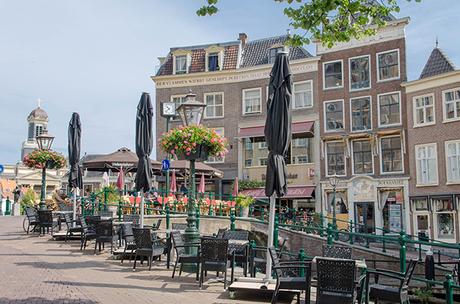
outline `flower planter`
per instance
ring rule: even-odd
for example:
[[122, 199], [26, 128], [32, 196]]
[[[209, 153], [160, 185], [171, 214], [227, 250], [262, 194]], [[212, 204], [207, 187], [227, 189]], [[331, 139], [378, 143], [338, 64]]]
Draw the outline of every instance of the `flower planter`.
[[197, 145], [195, 151], [196, 152], [192, 152], [189, 154], [184, 153], [182, 154], [178, 154], [178, 159], [192, 160], [201, 161], [205, 161], [208, 157], [208, 147], [204, 145]]

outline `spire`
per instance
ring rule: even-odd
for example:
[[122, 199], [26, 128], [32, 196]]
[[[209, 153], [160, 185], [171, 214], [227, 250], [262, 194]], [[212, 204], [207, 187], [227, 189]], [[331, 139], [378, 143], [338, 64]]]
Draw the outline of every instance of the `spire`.
[[439, 41], [438, 40], [438, 36], [436, 36], [436, 48], [438, 48]]
[[41, 106], [41, 100], [39, 97], [37, 101], [38, 107], [39, 109]]
[[441, 74], [453, 71], [455, 70], [455, 67], [448, 57], [444, 53], [441, 49], [438, 48], [438, 39], [436, 39], [436, 46], [431, 53], [429, 58], [424, 67], [419, 79], [421, 79]]

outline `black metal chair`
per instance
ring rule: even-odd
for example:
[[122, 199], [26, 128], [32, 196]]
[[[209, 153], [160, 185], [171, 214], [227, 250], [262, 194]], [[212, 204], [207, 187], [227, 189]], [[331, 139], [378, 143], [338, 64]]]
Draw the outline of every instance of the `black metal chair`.
[[352, 248], [350, 247], [343, 246], [329, 245], [325, 244], [322, 248], [322, 256], [325, 257], [335, 258], [346, 259], [352, 259]]
[[[234, 244], [229, 243], [229, 247], [228, 258], [232, 260], [234, 263], [238, 263], [242, 265], [243, 269], [243, 276], [247, 276], [249, 260], [250, 256], [249, 251], [249, 243], [243, 246], [242, 245]], [[238, 231], [227, 230], [223, 235], [224, 239], [230, 240], [249, 241], [249, 232], [244, 230], [236, 230]]]
[[101, 220], [101, 216], [99, 215], [88, 215], [90, 216], [85, 216], [85, 221], [88, 226], [91, 230], [95, 231], [96, 223]]
[[[216, 271], [218, 276], [220, 271], [224, 273], [224, 289], [228, 288], [227, 287], [227, 279], [228, 257], [228, 239], [219, 239], [212, 237], [205, 237], [201, 239], [201, 271], [199, 283], [200, 289], [203, 283], [205, 274], [208, 271]], [[233, 267], [232, 272], [231, 281], [233, 281]]]
[[27, 207], [25, 209], [25, 212], [27, 220], [27, 228], [25, 229], [27, 234], [29, 234], [30, 230], [30, 227], [33, 227], [31, 231], [35, 231], [36, 227], [39, 226], [39, 220], [37, 211], [35, 208]]
[[183, 231], [187, 228], [187, 223], [172, 223], [172, 230], [176, 230]]
[[131, 224], [122, 224], [121, 227], [121, 235], [124, 242], [124, 251], [121, 258], [121, 263], [122, 265], [127, 250], [130, 250], [130, 253], [129, 262], [131, 262], [132, 257], [136, 248], [136, 245], [134, 237], [133, 229], [133, 225]]
[[95, 254], [96, 254], [97, 247], [99, 244], [99, 252], [101, 252], [102, 248], [105, 249], [105, 243], [109, 241], [111, 245], [111, 249], [110, 253], [114, 252], [113, 251], [113, 242], [114, 236], [113, 225], [112, 220], [101, 220], [96, 223], [96, 228], [95, 233], [96, 231], [94, 255]]
[[[297, 303], [300, 304], [300, 291], [305, 291], [306, 294], [305, 299], [305, 303], [310, 303], [311, 272], [311, 261], [281, 261], [277, 251], [273, 247], [268, 249], [272, 260], [273, 270], [275, 272], [277, 283], [272, 297], [271, 304], [276, 304], [280, 289], [281, 290], [290, 290], [295, 292], [297, 296]], [[303, 271], [303, 274], [300, 272]]]
[[162, 243], [162, 239], [158, 239], [152, 240], [151, 230], [148, 228], [133, 228], [133, 233], [136, 245], [135, 256], [134, 260], [133, 271], [135, 271], [136, 267], [137, 257], [143, 257], [141, 258], [147, 257], [149, 268], [151, 271], [152, 262], [154, 257], [158, 257], [160, 260], [164, 250], [164, 244]]
[[[382, 269], [371, 270], [367, 270], [366, 275], [366, 304], [369, 303], [369, 298], [373, 299], [376, 304], [381, 300], [397, 303], [409, 303], [408, 286], [417, 265], [417, 260], [410, 260], [407, 266], [405, 273]], [[379, 282], [380, 275], [388, 279], [399, 281], [397, 286], [391, 286], [380, 283]], [[375, 283], [373, 284], [369, 284], [370, 276], [374, 275]]]
[[94, 227], [87, 224], [87, 218], [81, 218], [81, 224], [82, 230], [81, 243], [80, 250], [86, 249], [88, 239], [89, 240], [95, 239], [97, 235]]
[[225, 233], [228, 230], [225, 228], [219, 228], [217, 233], [216, 237], [221, 239], [223, 238]]
[[45, 234], [45, 230], [49, 233], [51, 227], [51, 235], [53, 235], [53, 232], [54, 228], [58, 226], [58, 222], [53, 220], [53, 215], [51, 210], [38, 210], [38, 216], [40, 231], [40, 236], [42, 233]]
[[317, 288], [316, 303], [319, 304], [342, 303], [348, 303], [353, 304], [358, 297], [358, 303], [360, 303], [358, 293], [356, 288], [365, 277], [364, 275], [355, 283], [356, 273], [356, 263], [354, 260], [333, 258], [322, 258], [316, 257], [317, 275]]
[[[249, 270], [251, 278], [256, 276], [257, 269], [261, 270], [262, 273], [266, 273], [265, 272], [267, 261], [267, 247], [261, 246], [249, 246]], [[276, 250], [281, 260], [293, 260], [297, 259], [297, 255], [295, 259], [294, 259], [289, 252], [285, 251], [286, 242], [288, 241], [288, 238], [285, 238], [280, 246]]]
[[[64, 214], [64, 217], [67, 228], [65, 240], [66, 243], [70, 237], [74, 236], [74, 233], [78, 233], [81, 237], [82, 229], [80, 221], [80, 220], [75, 219], [75, 220], [72, 219], [71, 214], [68, 213]], [[74, 225], [75, 223], [75, 227]]]
[[[179, 231], [172, 231], [171, 234], [172, 243], [174, 248], [175, 254], [175, 262], [172, 275], [172, 278], [174, 278], [177, 265], [180, 264], [179, 275], [180, 276], [182, 272], [183, 263], [197, 264], [196, 271], [196, 280], [200, 279], [199, 278], [199, 274], [200, 256], [199, 252], [200, 248], [199, 244], [186, 245], [182, 236]], [[191, 252], [196, 251], [196, 253], [188, 253], [187, 251]]]

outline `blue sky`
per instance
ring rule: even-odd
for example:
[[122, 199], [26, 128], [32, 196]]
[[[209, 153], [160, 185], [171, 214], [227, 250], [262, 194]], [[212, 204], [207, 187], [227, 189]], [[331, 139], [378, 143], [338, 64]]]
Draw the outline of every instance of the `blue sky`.
[[[282, 12], [283, 5], [271, 0], [221, 0], [221, 13], [212, 17], [197, 17], [194, 11], [203, 4], [205, 0], [97, 0], [0, 0], [0, 130], [0, 163], [14, 163], [19, 160], [21, 143], [27, 136], [27, 115], [36, 107], [38, 98], [42, 98], [42, 106], [50, 115], [49, 132], [56, 136], [54, 148], [66, 154], [67, 128], [73, 110], [80, 113], [83, 126], [82, 151], [89, 153], [109, 153], [122, 146], [133, 147], [136, 106], [143, 91], [150, 92], [154, 99], [154, 85], [150, 78], [158, 64], [157, 57], [166, 55], [169, 47], [235, 40], [240, 32], [246, 32], [251, 40], [285, 33], [289, 22]], [[401, 13], [397, 16], [411, 16], [411, 22], [406, 31], [409, 80], [417, 78], [438, 37], [440, 45], [456, 65], [460, 67], [460, 44], [456, 23], [460, 9], [460, 0], [424, 0], [418, 3], [401, 0]], [[313, 53], [313, 46], [306, 47]]]

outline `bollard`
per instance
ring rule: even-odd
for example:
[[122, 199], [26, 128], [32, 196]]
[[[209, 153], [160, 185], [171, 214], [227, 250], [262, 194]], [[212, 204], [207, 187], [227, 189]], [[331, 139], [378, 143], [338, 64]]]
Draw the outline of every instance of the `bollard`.
[[[305, 258], [305, 254], [304, 249], [300, 249], [299, 251], [298, 258], [300, 262], [304, 262]], [[302, 277], [306, 276], [305, 275], [305, 270], [304, 268], [300, 268], [299, 271], [299, 275]]]
[[329, 222], [326, 229], [327, 235], [327, 243], [328, 245], [332, 245], [333, 243], [333, 239], [332, 224], [330, 223]]
[[168, 203], [166, 206], [166, 229], [168, 230], [170, 226], [170, 208]]
[[118, 205], [118, 221], [121, 221], [122, 213], [122, 202], [123, 201], [119, 200]]
[[6, 202], [6, 206], [4, 215], [6, 216], [7, 215], [11, 215], [11, 203], [9, 199], [9, 197], [7, 197]]
[[235, 217], [234, 212], [232, 209], [230, 212], [230, 219], [231, 223], [230, 228], [233, 232], [235, 229]]
[[401, 231], [400, 234], [399, 238], [400, 248], [400, 271], [401, 273], [405, 273], [406, 269], [406, 236], [404, 231]]
[[195, 210], [196, 218], [196, 227], [197, 231], [199, 231], [200, 217], [200, 210], [198, 209]]
[[278, 216], [275, 216], [274, 223], [273, 240], [273, 244], [275, 248], [278, 248], [278, 243], [279, 227], [278, 228], [279, 224]]
[[453, 290], [453, 286], [454, 282], [451, 274], [447, 274], [445, 275], [446, 279], [443, 284], [446, 292], [446, 304], [452, 304], [454, 303]]

